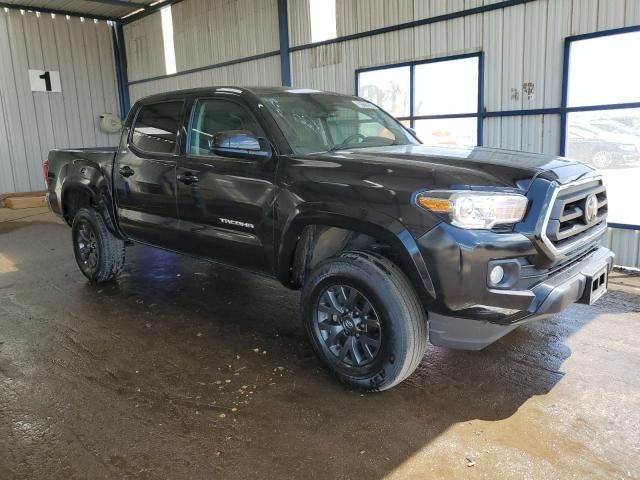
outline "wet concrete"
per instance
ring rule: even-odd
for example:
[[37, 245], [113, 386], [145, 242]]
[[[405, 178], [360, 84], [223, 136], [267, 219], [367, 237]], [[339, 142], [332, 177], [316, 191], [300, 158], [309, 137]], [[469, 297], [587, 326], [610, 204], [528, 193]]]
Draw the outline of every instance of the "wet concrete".
[[298, 294], [283, 289], [276, 282], [140, 246], [129, 248], [126, 272], [117, 284], [90, 286], [74, 266], [69, 229], [37, 210], [6, 220], [0, 208], [0, 479], [145, 478], [306, 478], [464, 478], [505, 479], [590, 478], [603, 479], [640, 478], [640, 282], [622, 276], [597, 306], [576, 305], [555, 319], [523, 327], [481, 352], [460, 352], [432, 347], [413, 378], [384, 394], [362, 395], [336, 384], [313, 356], [298, 322]]

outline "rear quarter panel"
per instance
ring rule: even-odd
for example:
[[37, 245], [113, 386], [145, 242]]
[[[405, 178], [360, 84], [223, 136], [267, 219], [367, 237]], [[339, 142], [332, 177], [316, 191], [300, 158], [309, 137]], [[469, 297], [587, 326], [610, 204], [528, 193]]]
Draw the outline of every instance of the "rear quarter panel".
[[54, 213], [64, 218], [65, 207], [64, 203], [65, 193], [72, 189], [81, 189], [90, 195], [94, 202], [107, 210], [114, 220], [115, 214], [112, 192], [112, 172], [116, 149], [112, 149], [98, 149], [52, 150], [49, 154], [49, 173], [47, 181], [47, 198], [49, 206]]

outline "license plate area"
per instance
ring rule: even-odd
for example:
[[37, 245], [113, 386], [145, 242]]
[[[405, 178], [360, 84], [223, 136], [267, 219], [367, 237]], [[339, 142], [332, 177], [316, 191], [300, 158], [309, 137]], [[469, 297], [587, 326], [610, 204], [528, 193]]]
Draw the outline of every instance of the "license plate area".
[[606, 266], [594, 275], [588, 278], [583, 298], [583, 302], [590, 305], [595, 303], [607, 290], [608, 284], [608, 270]]

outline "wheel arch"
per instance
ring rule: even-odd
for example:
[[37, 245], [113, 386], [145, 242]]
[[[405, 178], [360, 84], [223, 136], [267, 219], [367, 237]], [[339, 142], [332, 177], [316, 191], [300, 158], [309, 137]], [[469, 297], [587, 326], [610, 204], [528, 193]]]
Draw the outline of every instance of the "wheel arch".
[[420, 297], [427, 306], [435, 299], [435, 289], [426, 265], [411, 234], [398, 220], [375, 212], [362, 212], [358, 215], [352, 212], [309, 209], [299, 213], [289, 221], [281, 238], [277, 274], [279, 280], [287, 287], [296, 289], [302, 286], [309, 271], [322, 260], [348, 250], [362, 250], [372, 252], [387, 257], [396, 263], [411, 281]]
[[67, 177], [62, 186], [60, 200], [60, 205], [62, 216], [66, 223], [71, 225], [76, 214], [81, 208], [88, 207], [92, 207], [101, 215], [105, 222], [107, 229], [118, 238], [124, 238], [117, 226], [112, 199], [104, 180], [97, 182], [92, 181], [87, 178]]

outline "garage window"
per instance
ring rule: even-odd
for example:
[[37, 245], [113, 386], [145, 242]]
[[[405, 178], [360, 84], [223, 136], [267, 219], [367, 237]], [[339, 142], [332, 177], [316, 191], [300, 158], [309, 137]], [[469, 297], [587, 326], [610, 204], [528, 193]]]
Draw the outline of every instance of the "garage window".
[[481, 138], [480, 106], [481, 102], [481, 69], [482, 55], [479, 53], [389, 66], [363, 69], [356, 71], [357, 94], [381, 106], [404, 124], [413, 128], [423, 143], [434, 145], [470, 146], [478, 145]]
[[177, 133], [182, 117], [183, 101], [173, 101], [146, 105], [143, 105], [138, 112], [133, 129], [131, 143], [140, 150], [145, 152], [169, 154], [175, 152]]
[[600, 33], [575, 37], [567, 41], [568, 62], [565, 83], [566, 120], [565, 127], [565, 149], [566, 155], [592, 165], [601, 171], [608, 189], [609, 219], [611, 223], [640, 226], [640, 212], [637, 208], [635, 189], [640, 182], [640, 77], [640, 65], [630, 52], [640, 52], [640, 31], [626, 31], [622, 33]]
[[172, 16], [172, 6], [169, 5], [161, 9], [161, 20], [163, 39], [163, 43], [165, 62], [165, 71], [167, 75], [175, 74], [177, 71], [174, 41], [173, 23]]
[[314, 43], [332, 39], [337, 37], [336, 26], [336, 0], [309, 0], [309, 6], [311, 33], [311, 41]]

